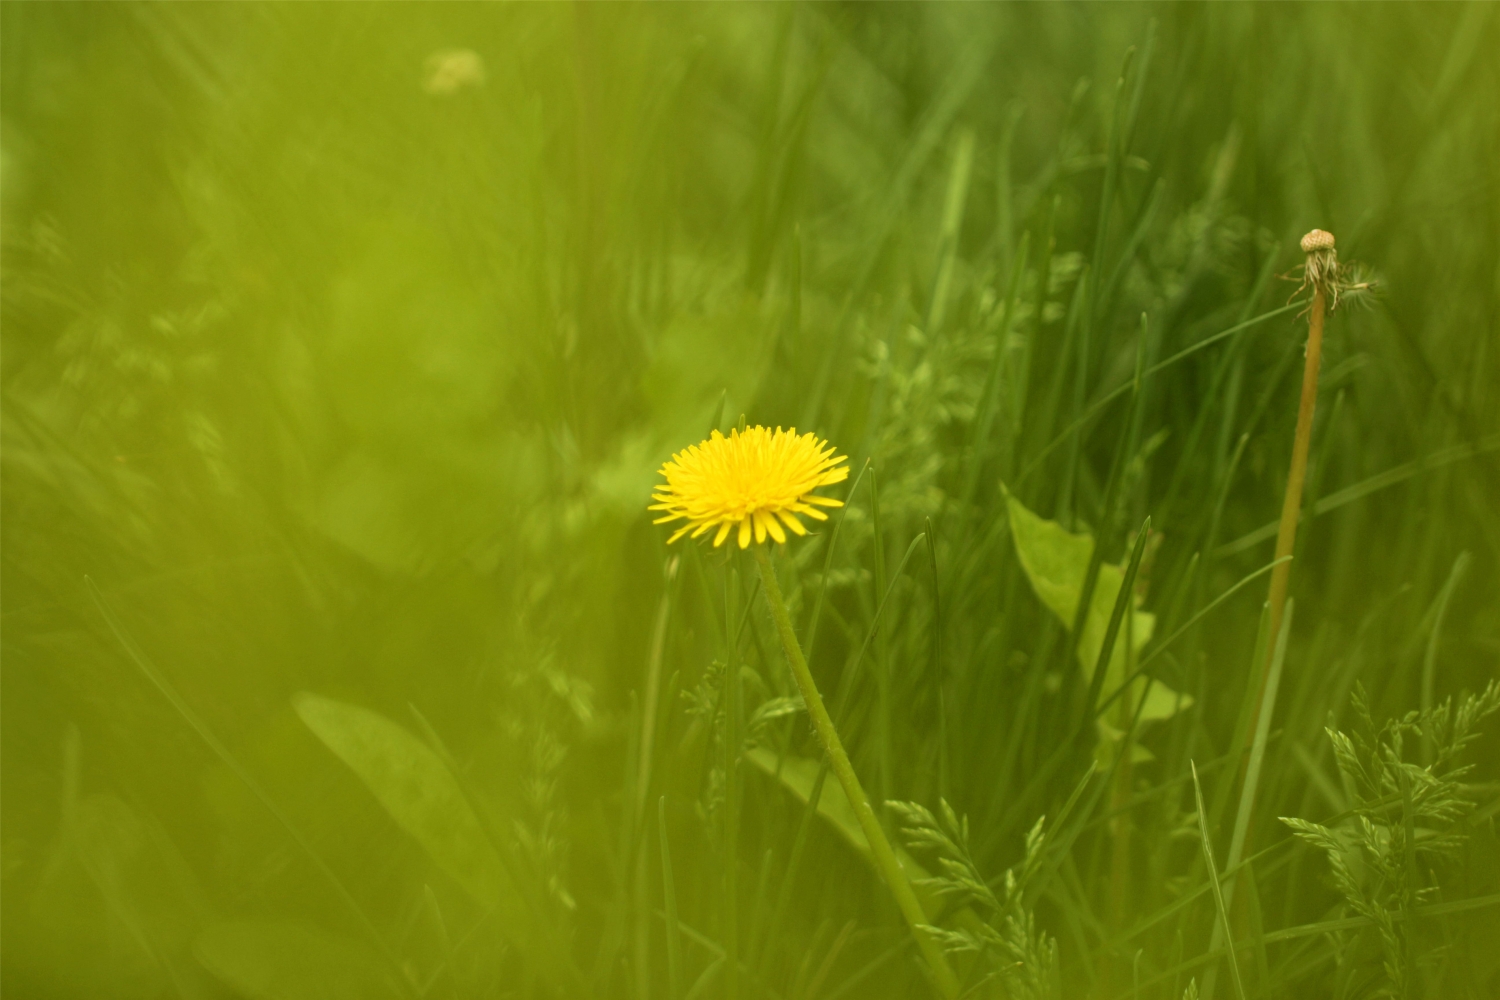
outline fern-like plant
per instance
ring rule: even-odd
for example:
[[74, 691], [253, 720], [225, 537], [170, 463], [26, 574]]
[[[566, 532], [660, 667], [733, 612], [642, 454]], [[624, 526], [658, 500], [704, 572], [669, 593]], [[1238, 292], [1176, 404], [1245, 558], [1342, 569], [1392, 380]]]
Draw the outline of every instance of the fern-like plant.
[[946, 800], [940, 800], [941, 820], [920, 803], [888, 802], [901, 821], [901, 832], [909, 850], [933, 855], [941, 873], [916, 882], [951, 902], [944, 926], [930, 928], [948, 952], [974, 954], [965, 996], [991, 996], [1014, 1000], [1061, 1000], [1057, 942], [1038, 928], [1033, 911], [1025, 904], [1024, 890], [1041, 866], [1046, 840], [1043, 818], [1039, 818], [1026, 836], [1024, 860], [1004, 873], [998, 892], [981, 876], [970, 852], [968, 817], [959, 817]]
[[[1416, 995], [1417, 939], [1417, 907], [1436, 892], [1424, 876], [1435, 861], [1455, 855], [1466, 839], [1464, 822], [1475, 806], [1460, 780], [1473, 766], [1458, 764], [1458, 756], [1477, 735], [1477, 723], [1500, 708], [1500, 685], [1493, 681], [1479, 695], [1467, 694], [1455, 706], [1452, 698], [1423, 712], [1410, 712], [1376, 727], [1362, 685], [1351, 696], [1358, 726], [1352, 734], [1327, 729], [1339, 768], [1352, 797], [1351, 807], [1335, 827], [1297, 818], [1280, 817], [1299, 838], [1325, 852], [1334, 884], [1350, 910], [1370, 921], [1376, 931], [1382, 960], [1380, 973], [1367, 984], [1370, 996], [1408, 997]], [[1425, 743], [1433, 748], [1430, 763], [1421, 764], [1406, 760], [1408, 751]]]

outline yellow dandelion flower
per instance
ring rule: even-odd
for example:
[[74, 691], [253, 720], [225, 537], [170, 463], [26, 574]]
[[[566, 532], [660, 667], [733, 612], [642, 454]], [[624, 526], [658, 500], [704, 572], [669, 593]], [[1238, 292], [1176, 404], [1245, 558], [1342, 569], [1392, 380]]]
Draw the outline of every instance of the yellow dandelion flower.
[[787, 540], [783, 525], [799, 536], [808, 533], [798, 515], [826, 521], [827, 516], [819, 507], [842, 507], [840, 500], [811, 494], [815, 488], [844, 481], [848, 475], [845, 456], [835, 456], [833, 446], [809, 433], [798, 436], [795, 430], [769, 429], [759, 425], [724, 436], [715, 430], [708, 439], [673, 455], [659, 472], [668, 482], [657, 487], [650, 510], [666, 512], [653, 523], [666, 523], [684, 519], [688, 522], [671, 536], [669, 544], [689, 532], [694, 539], [717, 526], [713, 544], [720, 547], [737, 526], [739, 548], [748, 548], [752, 537], [762, 543], [768, 535], [780, 544]]

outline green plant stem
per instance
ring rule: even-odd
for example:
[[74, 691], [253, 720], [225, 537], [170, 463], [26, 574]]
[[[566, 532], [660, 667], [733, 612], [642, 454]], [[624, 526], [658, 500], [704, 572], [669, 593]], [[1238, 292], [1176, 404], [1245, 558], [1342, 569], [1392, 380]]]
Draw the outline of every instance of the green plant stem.
[[754, 550], [767, 601], [795, 679], [820, 742], [868, 841], [874, 863], [890, 889], [915, 938], [940, 993], [951, 1000], [960, 994], [960, 986], [938, 942], [927, 930], [927, 918], [854, 770], [820, 694], [797, 639], [765, 544], [756, 544]]
[[[1286, 605], [1291, 568], [1306, 476], [1311, 434], [1316, 402], [1325, 314], [1325, 294], [1322, 286], [1317, 286], [1309, 310], [1309, 329], [1301, 394], [1290, 469], [1278, 531], [1275, 558], [1278, 562], [1272, 572], [1268, 595], [1270, 641], [1261, 663], [1256, 704], [1260, 706], [1270, 676], [1275, 644], [1275, 637], [1279, 636]], [[1251, 732], [1258, 719], [1251, 718]]]

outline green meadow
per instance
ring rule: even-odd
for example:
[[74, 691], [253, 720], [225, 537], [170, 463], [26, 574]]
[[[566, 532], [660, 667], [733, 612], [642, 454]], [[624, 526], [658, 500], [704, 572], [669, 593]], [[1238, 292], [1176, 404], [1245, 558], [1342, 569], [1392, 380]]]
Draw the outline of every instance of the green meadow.
[[[242, 1000], [957, 1000], [1462, 1000], [1500, 997], [1500, 59], [1500, 7], [1491, 4], [29, 3], [0, 3], [0, 612], [0, 989], [7, 998]], [[672, 537], [647, 508], [674, 453], [759, 426], [811, 433], [848, 459], [804, 538]], [[1337, 238], [1318, 267], [1298, 244], [1314, 228]], [[1303, 392], [1310, 332], [1325, 316], [1319, 366]]]

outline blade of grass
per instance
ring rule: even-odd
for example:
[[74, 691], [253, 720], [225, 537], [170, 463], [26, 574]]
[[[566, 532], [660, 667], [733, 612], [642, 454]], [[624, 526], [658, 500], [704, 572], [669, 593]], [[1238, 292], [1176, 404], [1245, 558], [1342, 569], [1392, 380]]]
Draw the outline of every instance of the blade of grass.
[[1278, 561], [1273, 561], [1243, 578], [1218, 596], [1164, 640], [1154, 646], [1150, 652], [1139, 661], [1137, 668], [1116, 691], [1102, 701], [1096, 709], [1096, 717], [1101, 714], [1115, 701], [1130, 682], [1143, 675], [1147, 666], [1159, 655], [1165, 652], [1172, 644], [1206, 616], [1244, 587], [1272, 570]]
[[[1270, 725], [1284, 664], [1295, 602], [1289, 599], [1272, 657], [1270, 670], [1260, 703], [1255, 712], [1255, 730], [1226, 862], [1229, 868], [1237, 867], [1248, 838]], [[1203, 995], [1210, 1000], [1214, 996], [1217, 965], [1210, 967], [1204, 976]], [[1210, 950], [1217, 948], [1225, 939], [1216, 925], [1210, 940]], [[1231, 883], [1222, 892], [1227, 905], [1233, 902], [1237, 881]]]
[[665, 930], [668, 978], [668, 1000], [677, 1000], [681, 995], [681, 932], [678, 915], [674, 875], [666, 819], [666, 795], [658, 799], [658, 827], [662, 872], [662, 882], [665, 913]]
[[1009, 280], [1004, 304], [991, 332], [995, 342], [994, 353], [980, 397], [980, 410], [975, 422], [968, 461], [968, 468], [962, 498], [962, 509], [967, 510], [974, 501], [982, 474], [984, 461], [988, 454], [993, 425], [1000, 407], [1001, 390], [1004, 384], [1008, 353], [1008, 332], [1014, 321], [1016, 304], [1029, 255], [1030, 232], [1022, 235]]
[[[1129, 417], [1121, 423], [1117, 444], [1110, 465], [1110, 470], [1098, 516], [1097, 530], [1069, 635], [1068, 660], [1080, 648], [1103, 561], [1104, 548], [1111, 543], [1111, 532], [1126, 455], [1126, 444], [1142, 400], [1141, 388], [1145, 353], [1146, 314], [1141, 314], [1141, 338], [1137, 341], [1135, 376], [1132, 382], [1132, 397]], [[1062, 690], [1062, 703], [1065, 713], [1070, 708], [1077, 674], [1065, 663]], [[1090, 680], [1090, 689], [1085, 701], [1085, 719], [1098, 697], [1098, 688], [1104, 679], [1097, 669]], [[1116, 599], [1124, 599], [1131, 586], [1128, 582]], [[1137, 546], [1143, 545], [1145, 535], [1137, 538]], [[1113, 622], [1117, 631], [1119, 622]], [[1112, 639], [1109, 644], [1112, 653]]]
[[[1435, 602], [1432, 624], [1424, 656], [1421, 680], [1421, 710], [1425, 716], [1431, 713], [1435, 704], [1436, 664], [1443, 622], [1451, 599], [1471, 560], [1470, 552], [1464, 551], [1456, 558], [1447, 580]], [[1430, 764], [1435, 757], [1435, 747], [1429, 727], [1424, 726], [1422, 742], [1424, 761]]]
[[[724, 941], [725, 953], [724, 997], [728, 1000], [737, 1000], [740, 982], [738, 913], [739, 761], [741, 749], [740, 706], [741, 691], [738, 629], [727, 645], [722, 700], [724, 715], [724, 778], [725, 786], [723, 812]], [[732, 566], [725, 579], [725, 619], [733, 621], [739, 609], [740, 575]]]
[[[1153, 375], [1226, 338], [1266, 321], [1292, 312], [1305, 306], [1305, 301], [1299, 300], [1280, 308], [1264, 313], [1205, 338], [1147, 369], [1143, 374], [1147, 376]], [[1071, 436], [1096, 416], [1112, 402], [1131, 390], [1131, 384], [1127, 383], [1103, 395], [1086, 409], [1038, 453], [1017, 477], [1017, 484], [1024, 483], [1051, 451], [1069, 440]], [[1500, 447], [1500, 437], [1496, 437], [1494, 447]]]
[[[828, 547], [825, 555], [818, 595], [815, 601], [807, 633], [807, 650], [814, 651], [823, 607], [828, 589], [828, 579], [837, 544], [850, 508], [845, 504], [829, 538]], [[866, 459], [848, 492], [851, 497], [855, 495], [860, 482], [871, 467], [870, 460]]]
[[[1246, 1000], [1246, 995], [1238, 964], [1233, 941], [1229, 915], [1217, 873], [1207, 823], [1207, 817], [1195, 762], [1189, 762], [1193, 773], [1195, 797], [1197, 807], [1200, 842], [1215, 907], [1225, 940], [1229, 942], [1226, 953], [1239, 1000]], [[1212, 1000], [1212, 994], [1204, 993], [1206, 1000]]]
[[956, 255], [973, 162], [975, 138], [972, 128], [960, 129], [955, 141], [953, 159], [945, 195], [938, 249], [937, 262], [934, 270], [924, 328], [929, 335], [936, 335], [942, 328], [952, 281], [953, 262]]
[[1083, 722], [1086, 726], [1096, 716], [1094, 707], [1098, 700], [1121, 627], [1128, 609], [1133, 607], [1135, 595], [1134, 586], [1149, 535], [1151, 519], [1148, 515], [1138, 531], [1124, 578], [1114, 604], [1101, 648], [1093, 670], [1084, 704]]
[[[1313, 516], [1319, 516], [1432, 470], [1500, 448], [1500, 433], [1484, 438], [1476, 444], [1461, 444], [1442, 449], [1416, 461], [1401, 464], [1329, 495], [1310, 507]], [[1215, 556], [1232, 555], [1274, 537], [1280, 522], [1271, 522], [1215, 549]]]

